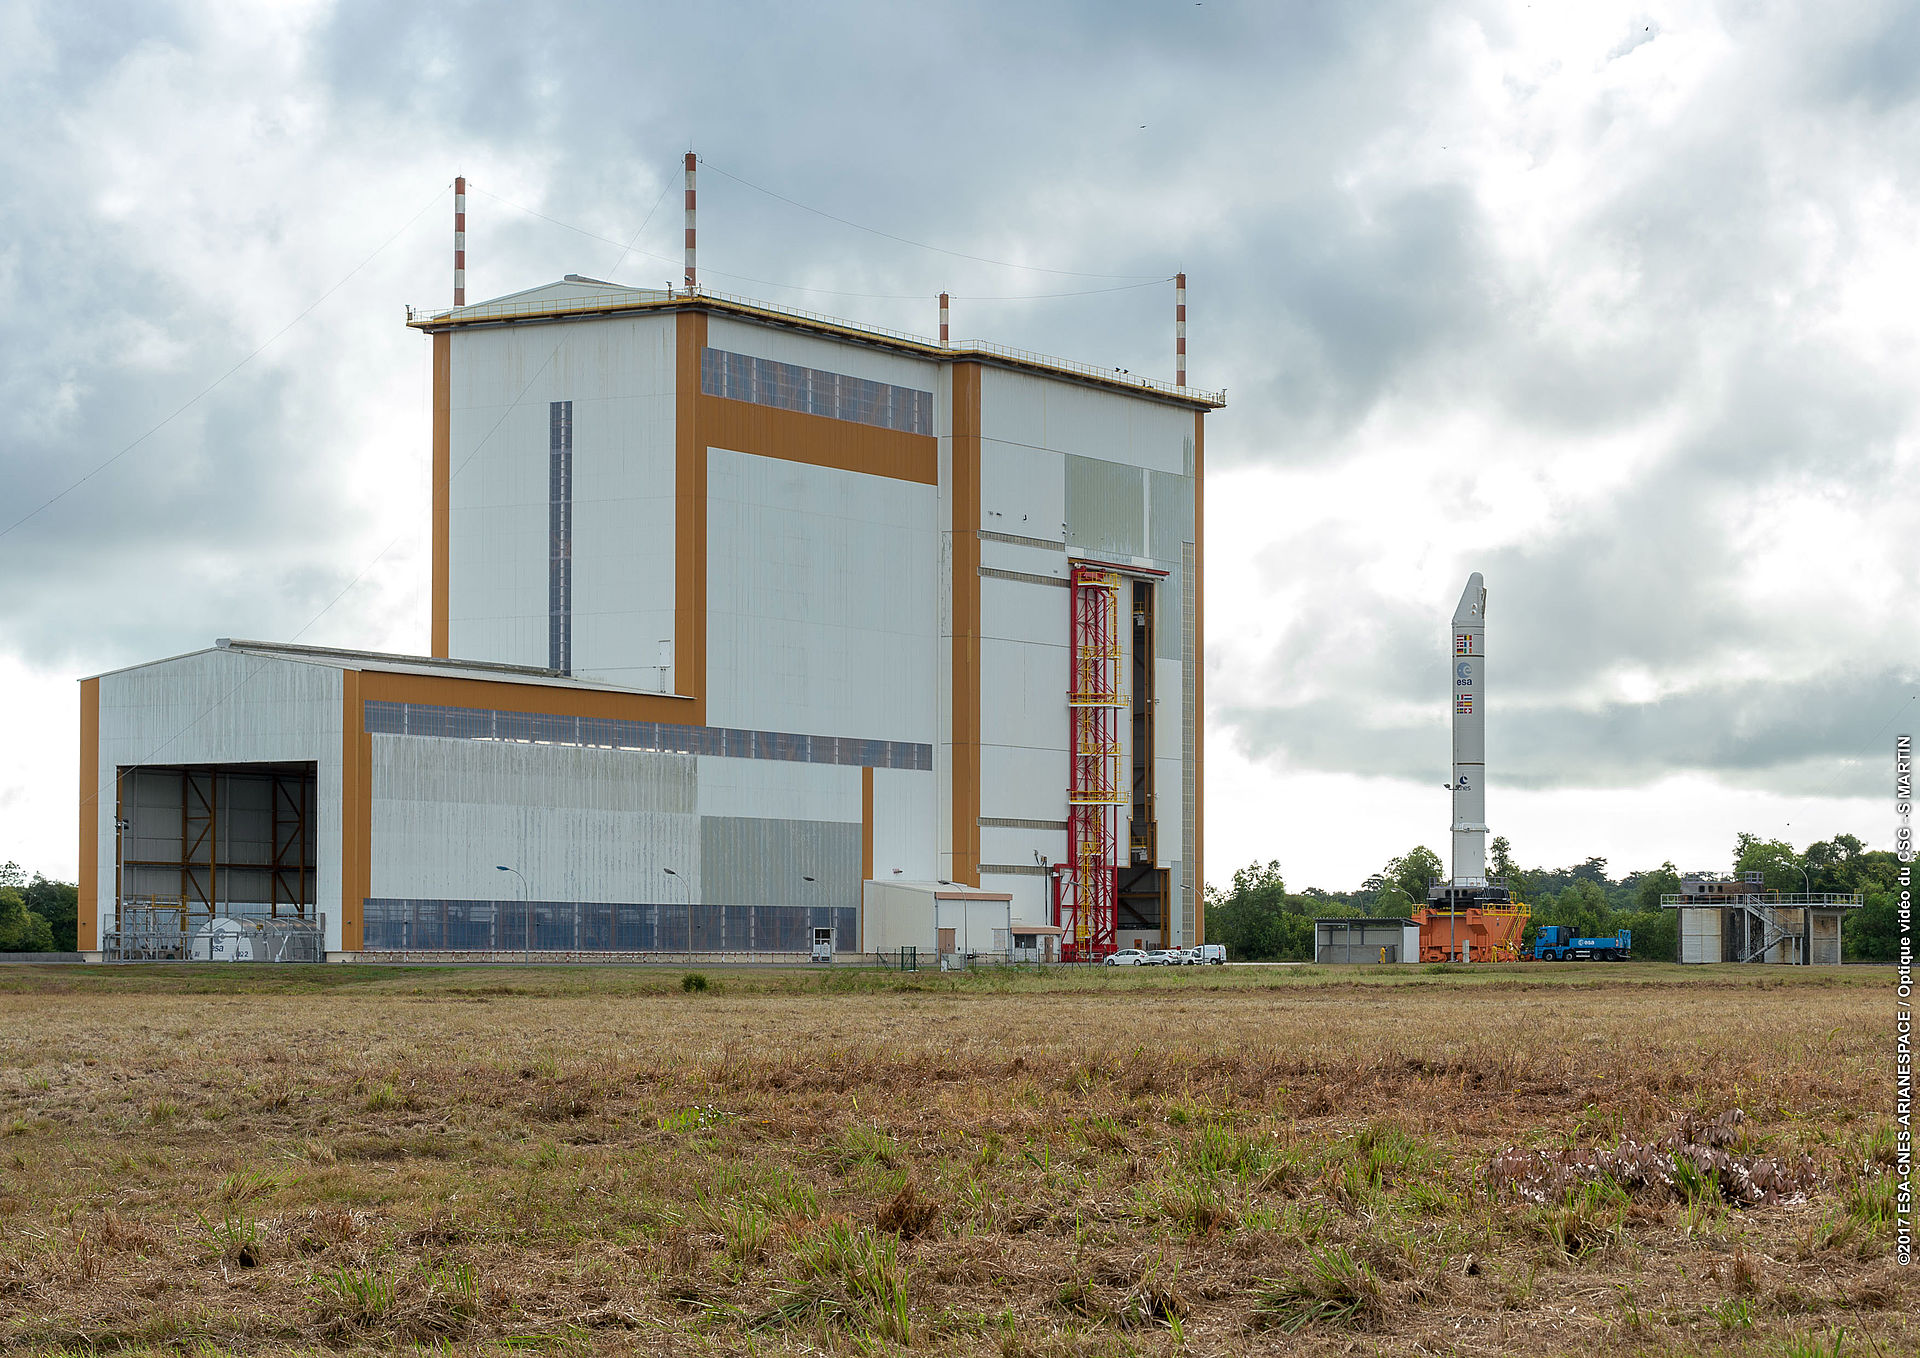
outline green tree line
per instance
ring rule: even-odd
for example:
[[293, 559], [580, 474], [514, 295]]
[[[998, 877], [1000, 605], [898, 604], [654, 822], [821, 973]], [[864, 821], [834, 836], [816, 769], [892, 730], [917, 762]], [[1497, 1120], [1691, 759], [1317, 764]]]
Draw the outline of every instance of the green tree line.
[[[1239, 960], [1310, 961], [1313, 955], [1315, 918], [1408, 917], [1425, 904], [1428, 885], [1444, 879], [1444, 864], [1434, 851], [1423, 845], [1393, 858], [1352, 892], [1288, 891], [1278, 860], [1235, 870], [1228, 889], [1207, 886], [1206, 936]], [[1539, 925], [1563, 925], [1583, 936], [1612, 937], [1624, 928], [1633, 932], [1632, 956], [1644, 960], [1677, 961], [1677, 912], [1660, 908], [1661, 896], [1679, 891], [1679, 874], [1671, 861], [1613, 879], [1602, 856], [1563, 868], [1523, 868], [1513, 859], [1510, 841], [1500, 836], [1491, 845], [1490, 872], [1505, 879], [1532, 911], [1524, 938], [1529, 951]], [[1896, 909], [1898, 861], [1890, 851], [1867, 849], [1859, 837], [1843, 833], [1796, 852], [1789, 843], [1742, 832], [1735, 839], [1732, 867], [1736, 873], [1760, 872], [1771, 891], [1861, 893], [1865, 905], [1843, 916], [1843, 955], [1849, 961], [1892, 961], [1897, 941]]]
[[73, 951], [77, 949], [77, 885], [50, 880], [36, 873], [30, 880], [16, 862], [0, 865], [0, 952], [38, 952]]

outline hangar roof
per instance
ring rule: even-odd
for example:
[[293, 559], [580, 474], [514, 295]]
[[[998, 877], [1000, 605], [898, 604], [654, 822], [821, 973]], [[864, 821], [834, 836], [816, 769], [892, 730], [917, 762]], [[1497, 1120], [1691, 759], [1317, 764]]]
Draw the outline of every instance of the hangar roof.
[[291, 662], [313, 664], [348, 670], [428, 675], [437, 677], [489, 680], [614, 693], [643, 693], [653, 697], [672, 696], [569, 676], [546, 668], [484, 661], [441, 658], [273, 642], [220, 638], [210, 647], [106, 672], [113, 675], [219, 650]]
[[707, 289], [647, 290], [571, 274], [557, 281], [485, 301], [443, 310], [408, 310], [407, 326], [430, 333], [480, 326], [571, 321], [650, 311], [702, 310], [851, 341], [941, 362], [969, 361], [1083, 382], [1131, 395], [1178, 404], [1204, 411], [1225, 406], [1225, 392], [1178, 385], [1121, 369], [1083, 363], [983, 341], [966, 340], [944, 344], [932, 339]]

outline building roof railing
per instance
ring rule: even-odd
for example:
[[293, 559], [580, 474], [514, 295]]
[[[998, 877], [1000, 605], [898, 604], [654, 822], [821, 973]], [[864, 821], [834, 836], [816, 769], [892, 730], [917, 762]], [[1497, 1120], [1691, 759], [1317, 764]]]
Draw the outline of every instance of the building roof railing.
[[518, 320], [555, 320], [638, 311], [707, 306], [905, 350], [936, 361], [980, 359], [1092, 381], [1104, 386], [1143, 393], [1203, 408], [1219, 408], [1226, 404], [1226, 393], [1185, 386], [1115, 367], [1109, 368], [986, 341], [957, 341], [944, 345], [931, 338], [705, 288], [668, 290], [604, 287], [598, 292], [563, 298], [511, 297], [444, 310], [407, 309], [407, 326], [425, 331]]
[[1733, 889], [1748, 885], [1737, 881], [1722, 881], [1713, 884], [1730, 889], [1711, 893], [1664, 894], [1661, 898], [1662, 908], [1709, 908], [1727, 905], [1753, 905], [1844, 909], [1864, 906], [1864, 898], [1861, 893], [1744, 891]]

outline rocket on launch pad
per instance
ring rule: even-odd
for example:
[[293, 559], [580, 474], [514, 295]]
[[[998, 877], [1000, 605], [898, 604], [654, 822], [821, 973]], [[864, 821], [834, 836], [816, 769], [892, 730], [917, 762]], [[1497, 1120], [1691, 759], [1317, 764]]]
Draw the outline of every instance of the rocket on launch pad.
[[1420, 929], [1421, 960], [1429, 962], [1517, 960], [1529, 911], [1524, 904], [1514, 900], [1506, 881], [1488, 879], [1485, 786], [1486, 757], [1485, 630], [1486, 591], [1482, 574], [1472, 573], [1451, 620], [1451, 648], [1453, 765], [1450, 786], [1452, 805], [1450, 880], [1430, 885], [1426, 907], [1414, 915]]
[[1484, 683], [1486, 591], [1481, 573], [1471, 574], [1452, 619], [1454, 693], [1452, 727], [1453, 742], [1451, 887], [1458, 888], [1486, 888], [1485, 721], [1485, 694]]

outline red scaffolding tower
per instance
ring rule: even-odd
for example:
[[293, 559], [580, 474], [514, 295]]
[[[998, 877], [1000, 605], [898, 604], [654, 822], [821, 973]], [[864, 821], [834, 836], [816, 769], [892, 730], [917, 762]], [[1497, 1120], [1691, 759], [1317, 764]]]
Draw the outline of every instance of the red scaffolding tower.
[[1099, 961], [1116, 950], [1119, 813], [1128, 792], [1121, 776], [1120, 714], [1127, 702], [1122, 681], [1122, 653], [1118, 623], [1121, 576], [1112, 570], [1076, 563], [1071, 573], [1071, 675], [1068, 696], [1070, 731], [1068, 806], [1068, 860], [1057, 878], [1063, 961]]

